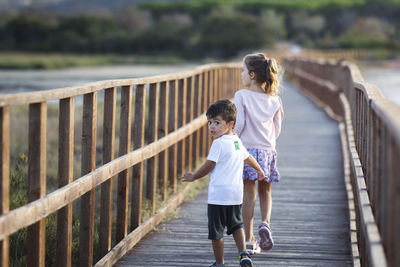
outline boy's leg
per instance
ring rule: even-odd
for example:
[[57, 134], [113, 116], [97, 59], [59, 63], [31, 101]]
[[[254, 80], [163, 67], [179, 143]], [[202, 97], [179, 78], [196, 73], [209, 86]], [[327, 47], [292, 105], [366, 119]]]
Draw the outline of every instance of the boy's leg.
[[216, 205], [208, 204], [208, 208], [207, 212], [208, 216], [208, 227], [209, 233], [208, 237], [212, 242], [213, 249], [216, 262], [216, 264], [224, 264], [224, 240], [223, 238], [225, 225], [226, 223], [225, 207], [220, 205]]
[[235, 231], [234, 230], [233, 235], [232, 233], [234, 239], [239, 253], [245, 251], [246, 249], [245, 241], [245, 237], [243, 228], [240, 228]]
[[271, 187], [271, 183], [270, 183], [263, 181], [259, 181], [258, 184], [258, 192], [260, 201], [261, 219], [261, 220], [267, 222], [269, 225], [271, 216], [272, 206]]
[[254, 235], [253, 233], [254, 209], [256, 198], [256, 189], [255, 182], [248, 179], [244, 181], [244, 187], [243, 206], [242, 213], [245, 232], [245, 240], [253, 242], [255, 240], [252, 240]]
[[221, 239], [213, 240], [212, 239], [212, 244], [215, 258], [216, 262], [216, 264], [224, 264], [224, 240], [222, 237]]
[[243, 228], [238, 228], [240, 229], [235, 230], [232, 234], [234, 238], [235, 242], [239, 252], [239, 260], [240, 266], [247, 267], [253, 267], [253, 264], [249, 254], [246, 250], [245, 239], [244, 231]]

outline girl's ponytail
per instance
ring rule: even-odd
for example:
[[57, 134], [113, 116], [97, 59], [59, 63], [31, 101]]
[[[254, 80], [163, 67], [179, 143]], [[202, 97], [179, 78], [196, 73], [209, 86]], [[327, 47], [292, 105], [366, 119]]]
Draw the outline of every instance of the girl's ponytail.
[[248, 55], [244, 58], [244, 62], [249, 72], [254, 72], [256, 77], [256, 81], [260, 84], [261, 88], [269, 95], [277, 95], [279, 92], [279, 82], [280, 80], [278, 76], [278, 70], [279, 72], [277, 61], [273, 58], [268, 58], [263, 54], [259, 53], [257, 54], [252, 54]]
[[265, 90], [267, 94], [272, 95], [277, 95], [279, 92], [279, 80], [278, 71], [279, 73], [278, 65], [275, 59], [273, 58], [267, 58], [266, 61], [266, 83]]

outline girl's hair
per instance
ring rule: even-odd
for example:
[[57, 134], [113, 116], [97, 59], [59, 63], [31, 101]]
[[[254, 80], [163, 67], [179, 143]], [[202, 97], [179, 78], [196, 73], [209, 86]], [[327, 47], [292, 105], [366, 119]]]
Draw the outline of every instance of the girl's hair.
[[269, 95], [277, 95], [279, 91], [279, 87], [278, 66], [277, 61], [273, 58], [268, 58], [263, 54], [259, 53], [257, 54], [250, 54], [244, 57], [244, 62], [249, 72], [249, 74], [254, 71], [256, 81], [260, 84], [262, 89]]

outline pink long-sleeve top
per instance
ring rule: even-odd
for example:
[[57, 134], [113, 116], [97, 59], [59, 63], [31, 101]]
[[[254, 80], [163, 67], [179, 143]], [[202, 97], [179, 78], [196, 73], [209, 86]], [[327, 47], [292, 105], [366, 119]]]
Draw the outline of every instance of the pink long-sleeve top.
[[279, 96], [271, 96], [265, 93], [252, 91], [245, 89], [241, 89], [235, 93], [234, 99], [234, 103], [237, 109], [237, 118], [234, 131], [240, 138], [243, 144], [247, 149], [252, 148], [268, 150], [275, 150], [276, 140], [280, 133], [283, 116], [283, 108], [281, 100]]

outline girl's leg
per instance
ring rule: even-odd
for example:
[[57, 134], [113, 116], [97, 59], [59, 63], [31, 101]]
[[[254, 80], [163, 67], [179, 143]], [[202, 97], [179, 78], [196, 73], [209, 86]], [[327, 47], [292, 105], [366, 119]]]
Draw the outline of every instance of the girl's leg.
[[213, 240], [212, 241], [212, 245], [216, 262], [216, 264], [224, 264], [224, 240], [222, 237], [221, 239]]
[[271, 183], [270, 183], [263, 181], [259, 181], [258, 184], [258, 191], [260, 202], [261, 217], [262, 221], [266, 221], [269, 225], [271, 216], [272, 206], [271, 187]]
[[245, 234], [245, 240], [248, 241], [253, 241], [253, 223], [254, 219], [253, 217], [254, 213], [254, 209], [256, 198], [256, 190], [255, 181], [252, 181], [248, 179], [244, 181], [244, 190], [243, 205], [242, 212]]

